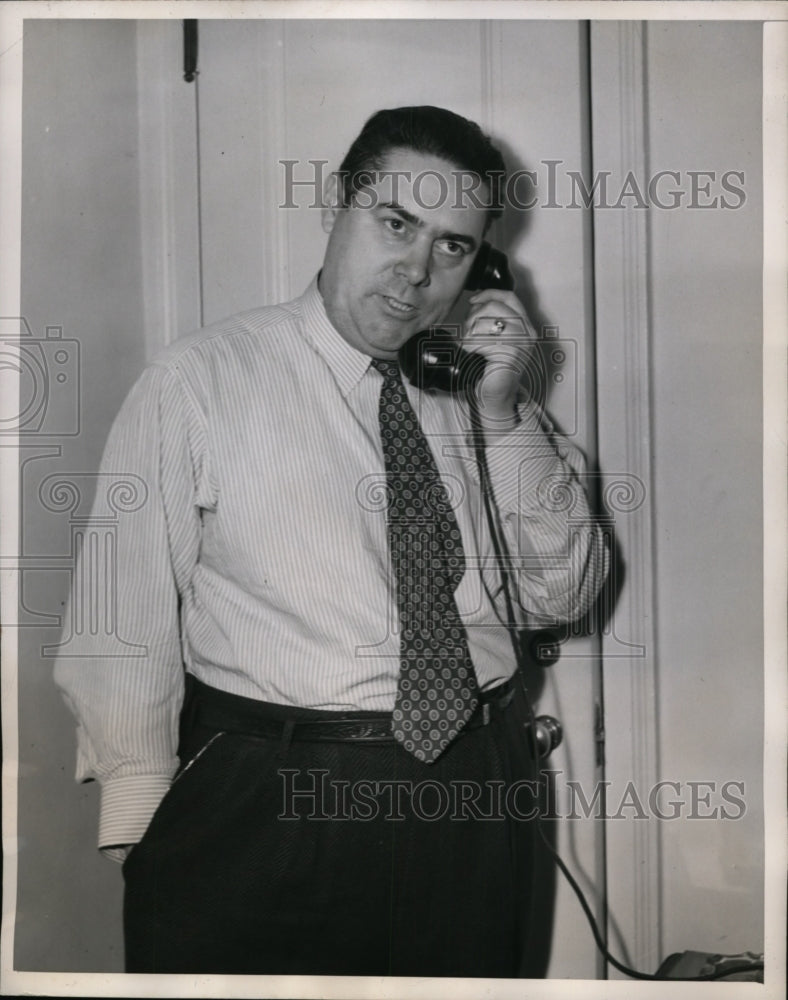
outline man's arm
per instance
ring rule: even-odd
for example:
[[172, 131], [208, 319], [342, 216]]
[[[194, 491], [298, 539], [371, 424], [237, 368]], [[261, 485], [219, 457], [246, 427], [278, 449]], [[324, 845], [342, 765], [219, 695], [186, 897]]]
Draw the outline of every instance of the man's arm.
[[514, 564], [520, 606], [535, 620], [546, 624], [553, 620], [569, 623], [583, 616], [593, 604], [609, 572], [610, 553], [602, 531], [591, 514], [583, 482], [585, 466], [582, 454], [566, 440], [554, 435], [534, 404], [524, 404], [517, 407], [518, 423], [511, 431], [488, 437], [486, 452], [492, 490], [503, 528], [507, 547]]
[[472, 307], [466, 323], [473, 349], [494, 359], [480, 386], [479, 422], [484, 438], [491, 486], [504, 531], [508, 552], [515, 565], [520, 605], [534, 620], [572, 622], [589, 610], [601, 588], [609, 570], [610, 553], [601, 530], [592, 517], [583, 483], [585, 463], [579, 450], [555, 434], [533, 401], [517, 404], [521, 381], [536, 339], [521, 301], [511, 292], [489, 289], [478, 292], [470, 299]]
[[[61, 656], [55, 666], [55, 679], [77, 719], [77, 781], [98, 780], [103, 788], [98, 846], [120, 861], [124, 847], [140, 840], [177, 767], [177, 729], [184, 684], [179, 611], [180, 596], [189, 581], [199, 548], [200, 516], [196, 500], [198, 471], [204, 467], [204, 440], [199, 417], [172, 369], [156, 364], [145, 371], [124, 404], [112, 428], [102, 461], [92, 523], [100, 522], [107, 487], [133, 477], [140, 490], [139, 502], [116, 515], [116, 554], [111, 581], [90, 564], [86, 542], [74, 580], [83, 579], [86, 572], [101, 573], [90, 585], [100, 601], [112, 592], [115, 608], [113, 636], [82, 634], [90, 649], [80, 657]], [[118, 656], [118, 640], [122, 640], [124, 656]], [[81, 598], [72, 592], [70, 605]]]

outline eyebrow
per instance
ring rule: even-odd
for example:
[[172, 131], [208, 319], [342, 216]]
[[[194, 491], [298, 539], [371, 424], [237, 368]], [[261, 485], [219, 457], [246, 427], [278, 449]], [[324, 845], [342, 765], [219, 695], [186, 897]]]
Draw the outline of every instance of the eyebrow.
[[[394, 212], [401, 216], [403, 220], [419, 228], [423, 227], [426, 223], [421, 219], [405, 209], [396, 202], [390, 202], [379, 205], [384, 210], [389, 210]], [[437, 239], [445, 239], [462, 244], [472, 251], [477, 248], [477, 241], [472, 237], [466, 234], [443, 231], [437, 234]]]

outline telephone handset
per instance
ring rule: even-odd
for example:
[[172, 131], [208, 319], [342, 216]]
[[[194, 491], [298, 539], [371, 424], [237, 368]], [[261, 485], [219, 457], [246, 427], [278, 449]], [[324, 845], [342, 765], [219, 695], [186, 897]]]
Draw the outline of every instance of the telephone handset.
[[[451, 331], [439, 328], [432, 328], [418, 333], [404, 344], [399, 353], [400, 367], [412, 383], [421, 389], [437, 389], [454, 392], [472, 389], [484, 371], [486, 363], [482, 355], [465, 351], [458, 345], [456, 337]], [[471, 291], [490, 288], [504, 290], [513, 290], [514, 286], [506, 255], [485, 241], [481, 245], [467, 278], [465, 289]]]

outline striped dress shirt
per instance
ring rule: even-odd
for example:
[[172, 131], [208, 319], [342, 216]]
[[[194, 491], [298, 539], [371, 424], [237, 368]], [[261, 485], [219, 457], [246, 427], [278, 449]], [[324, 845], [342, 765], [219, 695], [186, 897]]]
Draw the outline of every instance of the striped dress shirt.
[[[329, 710], [393, 710], [400, 662], [396, 602], [388, 554], [384, 464], [376, 414], [382, 376], [331, 326], [314, 280], [303, 296], [287, 304], [248, 311], [179, 340], [141, 374], [112, 427], [102, 462], [102, 474], [140, 483], [141, 501], [117, 517], [114, 581], [116, 600], [115, 637], [93, 636], [89, 656], [59, 659], [54, 675], [78, 721], [77, 781], [98, 779], [103, 787], [99, 843], [102, 850], [139, 841], [177, 769], [177, 727], [186, 670], [216, 689], [266, 701]], [[591, 605], [607, 573], [608, 549], [589, 512], [579, 475], [582, 459], [576, 449], [555, 438], [534, 405], [520, 405], [521, 423], [488, 448], [489, 476], [514, 565], [522, 624], [575, 620]], [[485, 520], [465, 405], [461, 399], [407, 387], [455, 509], [466, 554], [466, 572], [455, 594], [481, 689], [509, 679], [515, 668], [501, 585]], [[136, 655], [118, 657], [114, 638], [122, 639]]]

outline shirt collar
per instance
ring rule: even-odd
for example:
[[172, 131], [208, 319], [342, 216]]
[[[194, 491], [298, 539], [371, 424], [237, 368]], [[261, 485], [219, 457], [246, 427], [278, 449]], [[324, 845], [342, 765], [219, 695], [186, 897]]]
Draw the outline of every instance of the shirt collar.
[[371, 358], [350, 345], [336, 329], [328, 318], [322, 297], [318, 288], [318, 277], [316, 276], [305, 291], [299, 302], [304, 323], [303, 328], [305, 337], [326, 362], [336, 379], [343, 396], [347, 397], [370, 367]]

